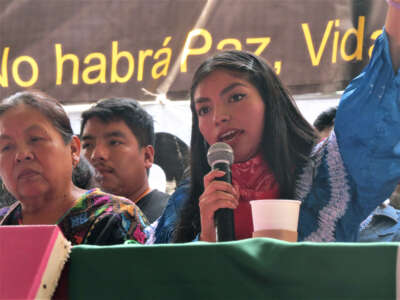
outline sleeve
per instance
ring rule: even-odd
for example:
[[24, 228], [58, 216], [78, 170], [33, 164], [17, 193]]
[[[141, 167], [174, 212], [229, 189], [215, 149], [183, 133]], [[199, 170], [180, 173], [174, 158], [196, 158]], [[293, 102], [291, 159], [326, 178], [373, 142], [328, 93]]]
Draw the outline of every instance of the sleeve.
[[172, 242], [173, 234], [179, 214], [183, 207], [186, 199], [189, 193], [190, 185], [189, 181], [185, 180], [176, 190], [171, 196], [168, 201], [167, 205], [162, 215], [159, 219], [159, 221], [155, 230], [155, 243], [168, 243]]
[[394, 72], [390, 54], [387, 34], [384, 29], [376, 41], [370, 62], [359, 76], [355, 78], [345, 90], [339, 105], [335, 121], [335, 131], [340, 153], [347, 171], [349, 175], [355, 184], [357, 198], [361, 203], [364, 213], [371, 211], [385, 200], [392, 193], [400, 178], [400, 111], [399, 107], [400, 95], [400, 74]]

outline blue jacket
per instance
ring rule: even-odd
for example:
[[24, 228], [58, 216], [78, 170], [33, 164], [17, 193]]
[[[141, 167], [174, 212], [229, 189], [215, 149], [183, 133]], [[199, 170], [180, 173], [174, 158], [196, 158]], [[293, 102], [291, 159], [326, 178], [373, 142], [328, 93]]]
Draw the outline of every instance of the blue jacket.
[[173, 234], [174, 229], [180, 212], [189, 194], [190, 186], [190, 181], [184, 178], [169, 199], [166, 207], [163, 213], [153, 226], [155, 228], [155, 232], [154, 243], [167, 243], [172, 242]]

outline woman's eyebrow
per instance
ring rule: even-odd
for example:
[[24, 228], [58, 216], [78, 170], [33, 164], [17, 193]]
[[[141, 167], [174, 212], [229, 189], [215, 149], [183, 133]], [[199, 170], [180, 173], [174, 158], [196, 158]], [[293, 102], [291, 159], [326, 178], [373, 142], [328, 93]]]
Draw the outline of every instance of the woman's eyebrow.
[[210, 99], [206, 97], [200, 97], [194, 100], [195, 104], [198, 104], [208, 102], [210, 101]]
[[246, 87], [246, 85], [242, 83], [238, 82], [235, 82], [229, 85], [220, 92], [220, 96], [222, 96], [227, 93], [233, 89], [238, 86], [242, 86]]
[[0, 135], [0, 140], [10, 140], [11, 138], [9, 135], [1, 134]]
[[[230, 91], [238, 86], [248, 87], [244, 84], [239, 82], [234, 82], [226, 87], [220, 92], [220, 96], [222, 96], [229, 92]], [[200, 97], [194, 100], [195, 104], [203, 103], [211, 101], [206, 97]]]
[[46, 132], [46, 130], [42, 127], [36, 124], [35, 124], [31, 126], [30, 126], [23, 131], [28, 132], [34, 130], [38, 130]]

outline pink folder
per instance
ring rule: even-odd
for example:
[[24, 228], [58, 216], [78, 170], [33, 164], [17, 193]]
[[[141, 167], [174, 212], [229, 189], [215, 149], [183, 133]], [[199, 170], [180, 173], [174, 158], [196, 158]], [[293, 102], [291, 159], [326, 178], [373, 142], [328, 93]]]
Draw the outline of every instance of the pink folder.
[[58, 226], [54, 225], [40, 225], [24, 226], [0, 226], [0, 299], [50, 299], [54, 292], [56, 287], [62, 270], [71, 250], [71, 246], [70, 242], [66, 240]]

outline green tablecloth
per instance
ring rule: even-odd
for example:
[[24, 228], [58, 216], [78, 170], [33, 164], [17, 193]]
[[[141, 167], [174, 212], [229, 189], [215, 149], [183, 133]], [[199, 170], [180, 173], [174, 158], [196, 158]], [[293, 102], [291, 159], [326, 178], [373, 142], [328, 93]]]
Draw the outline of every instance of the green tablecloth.
[[270, 239], [258, 238], [240, 241], [215, 244], [211, 243], [198, 243], [144, 246], [140, 245], [101, 246], [74, 246], [71, 254], [69, 280], [69, 299], [201, 299], [323, 299], [396, 299], [397, 243], [379, 243], [367, 244], [345, 243], [288, 243]]

